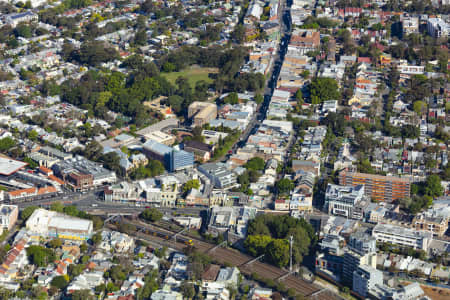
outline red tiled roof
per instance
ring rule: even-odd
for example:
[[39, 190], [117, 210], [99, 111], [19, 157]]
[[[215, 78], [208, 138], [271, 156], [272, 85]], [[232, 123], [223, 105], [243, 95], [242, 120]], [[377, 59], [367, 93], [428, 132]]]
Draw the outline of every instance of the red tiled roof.
[[53, 193], [57, 192], [56, 188], [53, 186], [49, 186], [45, 187], [39, 188], [38, 193], [38, 195], [40, 195], [48, 193]]
[[49, 175], [49, 177], [48, 175], [49, 179], [54, 181], [62, 185], [64, 185], [65, 182], [57, 177], [53, 175]]
[[14, 197], [19, 196], [23, 194], [34, 194], [36, 192], [36, 188], [34, 187], [31, 188], [21, 189], [8, 192], [9, 194], [9, 195]]
[[52, 173], [52, 170], [48, 168], [47, 168], [44, 166], [40, 166], [39, 169], [41, 172], [48, 175], [48, 174]]

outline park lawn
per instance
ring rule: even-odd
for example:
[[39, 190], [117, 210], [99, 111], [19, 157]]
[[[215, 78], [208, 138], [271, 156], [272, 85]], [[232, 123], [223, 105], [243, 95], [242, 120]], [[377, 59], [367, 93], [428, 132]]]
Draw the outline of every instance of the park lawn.
[[193, 68], [186, 69], [178, 72], [162, 73], [160, 74], [163, 76], [171, 83], [175, 85], [177, 78], [181, 76], [187, 78], [192, 88], [196, 87], [195, 86], [196, 82], [203, 80], [209, 84], [213, 82], [213, 79], [209, 78], [208, 74], [212, 73], [214, 74], [218, 73], [218, 68], [209, 68], [191, 67]]

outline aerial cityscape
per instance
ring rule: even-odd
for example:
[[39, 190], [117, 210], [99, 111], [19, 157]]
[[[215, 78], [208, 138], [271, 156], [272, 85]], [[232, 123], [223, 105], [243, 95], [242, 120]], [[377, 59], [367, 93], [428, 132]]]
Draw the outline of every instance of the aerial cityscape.
[[450, 0], [107, 0], [0, 0], [0, 299], [127, 300], [269, 300], [366, 300], [450, 300], [450, 81]]

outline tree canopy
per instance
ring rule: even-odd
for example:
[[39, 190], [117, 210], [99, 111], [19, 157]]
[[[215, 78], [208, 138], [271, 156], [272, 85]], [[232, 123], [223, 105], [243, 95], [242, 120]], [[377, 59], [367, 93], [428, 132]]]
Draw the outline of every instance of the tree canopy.
[[147, 221], [154, 222], [159, 221], [163, 216], [162, 212], [155, 208], [149, 208], [151, 209], [146, 209], [141, 213], [140, 217]]
[[254, 157], [249, 160], [248, 160], [244, 166], [246, 169], [251, 170], [260, 171], [264, 170], [265, 165], [265, 161], [262, 158], [258, 157]]
[[314, 242], [316, 238], [312, 226], [303, 219], [298, 219], [285, 215], [281, 216], [267, 215], [260, 215], [249, 222], [248, 231], [248, 235], [244, 243], [245, 247], [250, 254], [254, 256], [265, 254], [268, 261], [280, 267], [286, 266], [289, 260], [289, 251], [288, 238], [292, 235], [294, 239], [293, 256], [294, 263], [300, 263], [309, 250], [310, 245]]
[[52, 250], [45, 247], [36, 245], [32, 245], [26, 249], [28, 257], [31, 263], [39, 267], [46, 267], [49, 263], [53, 263], [56, 258], [55, 254]]
[[278, 193], [283, 194], [287, 194], [292, 190], [294, 189], [294, 184], [291, 180], [287, 178], [283, 178], [276, 183], [276, 186]]
[[200, 187], [200, 183], [198, 179], [194, 179], [187, 181], [183, 186], [183, 192], [187, 192], [193, 189], [199, 189]]
[[317, 77], [311, 81], [309, 88], [311, 97], [311, 104], [318, 104], [324, 101], [331, 100], [339, 100], [341, 96], [340, 94], [338, 85], [336, 80], [331, 78]]

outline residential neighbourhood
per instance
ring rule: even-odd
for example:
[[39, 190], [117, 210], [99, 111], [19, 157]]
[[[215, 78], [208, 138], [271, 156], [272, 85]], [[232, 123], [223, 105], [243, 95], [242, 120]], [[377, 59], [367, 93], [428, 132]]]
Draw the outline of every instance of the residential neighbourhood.
[[222, 299], [450, 299], [450, 228], [450, 167], [448, 163], [450, 136], [450, 105], [449, 60], [450, 4], [447, 0], [401, 1], [232, 0], [228, 1], [128, 0], [122, 1], [64, 0], [0, 1], [0, 299]]

